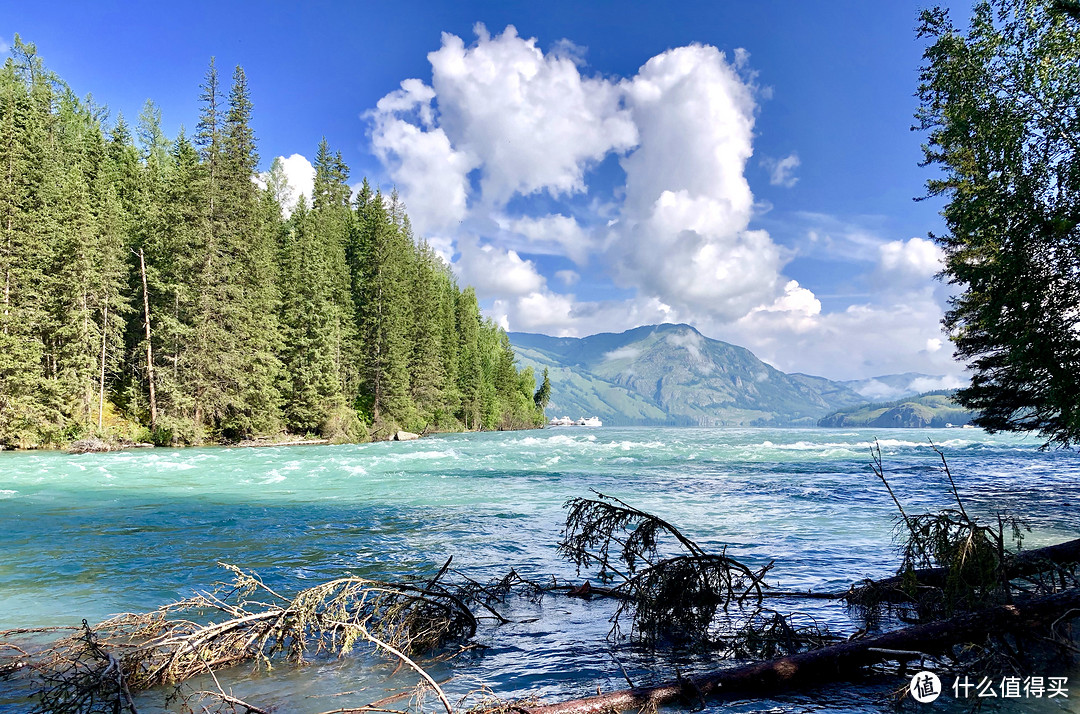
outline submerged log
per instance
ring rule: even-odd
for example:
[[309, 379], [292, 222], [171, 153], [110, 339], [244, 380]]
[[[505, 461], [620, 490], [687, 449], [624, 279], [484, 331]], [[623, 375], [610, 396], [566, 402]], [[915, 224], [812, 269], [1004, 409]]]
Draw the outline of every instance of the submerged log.
[[849, 678], [864, 667], [886, 661], [907, 660], [922, 654], [937, 655], [958, 644], [977, 641], [991, 634], [1020, 631], [1050, 624], [1070, 614], [1080, 618], [1080, 590], [1073, 589], [1015, 604], [1000, 606], [922, 625], [918, 625], [776, 659], [683, 678], [649, 687], [638, 687], [549, 705], [515, 708], [525, 714], [599, 714], [616, 711], [637, 710], [685, 701], [699, 705], [704, 698], [769, 695], [788, 689], [815, 687], [828, 682]]
[[[1048, 570], [1048, 566], [1062, 566], [1074, 563], [1080, 563], [1080, 538], [1062, 543], [1017, 553], [1009, 562], [1007, 575], [1010, 579], [1028, 576]], [[904, 589], [908, 576], [897, 575], [875, 581], [867, 581], [858, 586], [853, 587], [845, 596], [848, 600], [858, 599], [860, 592], [867, 588], [873, 588], [878, 594], [879, 600], [902, 601], [910, 599]], [[910, 575], [919, 586], [945, 587], [949, 571], [944, 567], [916, 569]]]

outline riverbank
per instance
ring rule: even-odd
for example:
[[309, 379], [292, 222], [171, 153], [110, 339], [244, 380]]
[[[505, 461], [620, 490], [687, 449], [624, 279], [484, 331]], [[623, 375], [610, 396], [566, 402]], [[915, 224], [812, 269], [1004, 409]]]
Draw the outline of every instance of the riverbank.
[[27, 448], [15, 448], [0, 446], [0, 451], [15, 452], [45, 452], [58, 451], [70, 454], [105, 453], [142, 449], [164, 448], [164, 449], [221, 447], [226, 448], [249, 448], [295, 446], [315, 446], [370, 443], [386, 441], [409, 441], [438, 434], [476, 433], [536, 430], [546, 428], [543, 424], [494, 429], [466, 430], [427, 430], [420, 434], [399, 429], [377, 435], [373, 434], [363, 441], [345, 441], [289, 434], [282, 434], [272, 437], [256, 437], [235, 442], [215, 442], [158, 444], [134, 441], [113, 435], [104, 437], [94, 436], [65, 443]]

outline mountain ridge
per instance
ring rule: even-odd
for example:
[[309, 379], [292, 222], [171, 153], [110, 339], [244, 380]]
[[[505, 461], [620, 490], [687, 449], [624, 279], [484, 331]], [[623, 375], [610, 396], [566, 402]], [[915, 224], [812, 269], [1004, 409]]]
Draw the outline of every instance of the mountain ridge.
[[689, 324], [644, 325], [619, 333], [605, 332], [583, 337], [555, 337], [534, 333], [510, 332], [508, 336], [522, 366], [531, 366], [538, 374], [547, 367], [553, 388], [547, 416], [597, 416], [612, 425], [792, 426], [814, 427], [823, 416], [871, 402], [858, 388], [883, 386], [903, 393], [903, 383], [935, 377], [914, 373], [861, 380], [838, 381], [801, 373], [786, 373], [760, 360], [747, 348], [706, 337]]

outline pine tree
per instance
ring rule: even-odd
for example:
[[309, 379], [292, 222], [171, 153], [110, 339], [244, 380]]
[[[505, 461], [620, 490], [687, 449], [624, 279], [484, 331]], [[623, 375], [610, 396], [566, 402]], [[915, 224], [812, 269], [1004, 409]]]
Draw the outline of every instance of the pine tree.
[[0, 276], [0, 418], [0, 443], [29, 446], [40, 443], [40, 429], [60, 419], [41, 397], [46, 385], [43, 372], [47, 359], [39, 328], [44, 320], [44, 270], [52, 257], [49, 246], [43, 239], [38, 221], [43, 199], [46, 135], [52, 100], [52, 92], [34, 46], [26, 44], [16, 34], [10, 55], [0, 73]]
[[328, 302], [325, 307], [332, 334], [331, 342], [328, 346], [335, 368], [337, 386], [338, 406], [354, 402], [357, 394], [360, 368], [356, 357], [358, 350], [356, 325], [353, 319], [355, 313], [346, 248], [353, 233], [353, 216], [350, 206], [349, 172], [340, 155], [331, 153], [324, 137], [318, 148], [315, 165], [316, 173], [314, 183], [313, 214], [314, 232], [323, 252], [324, 272], [322, 279], [328, 282]]
[[313, 214], [307, 207], [305, 197], [301, 196], [291, 217], [282, 264], [283, 288], [283, 306], [282, 321], [285, 333], [283, 358], [285, 377], [283, 389], [285, 422], [290, 429], [300, 433], [317, 431], [342, 397], [335, 359], [337, 332], [332, 303], [333, 293], [325, 248], [319, 241]]
[[458, 391], [461, 401], [459, 417], [466, 429], [476, 430], [480, 428], [481, 409], [482, 371], [480, 348], [480, 319], [478, 306], [473, 288], [469, 287], [457, 296], [456, 305], [456, 328], [458, 339]]
[[440, 281], [445, 280], [441, 260], [424, 241], [419, 247], [412, 277], [412, 301], [410, 381], [413, 399], [418, 409], [420, 419], [425, 425], [439, 423], [443, 409], [443, 395], [446, 389], [446, 371], [444, 364], [443, 332], [440, 323]]
[[226, 229], [227, 242], [239, 260], [236, 272], [241, 292], [235, 316], [243, 358], [238, 383], [240, 411], [223, 425], [225, 429], [241, 435], [278, 430], [280, 423], [280, 398], [276, 386], [281, 365], [277, 355], [280, 351], [281, 337], [277, 316], [279, 303], [277, 266], [276, 226], [263, 221], [257, 188], [253, 181], [257, 171], [258, 157], [254, 134], [250, 124], [252, 107], [244, 71], [238, 65], [234, 74], [223, 141], [222, 182], [224, 205], [230, 222]]
[[548, 368], [545, 367], [542, 374], [542, 383], [535, 393], [534, 398], [534, 403], [536, 407], [542, 411], [545, 410], [549, 402], [551, 393], [551, 385], [549, 379]]
[[394, 422], [409, 425], [416, 419], [410, 395], [408, 371], [409, 347], [407, 337], [408, 285], [407, 281], [409, 254], [402, 234], [379, 191], [362, 205], [363, 214], [358, 217], [358, 275], [354, 279], [359, 295], [360, 342], [364, 358], [362, 370], [362, 401], [376, 424]]
[[123, 419], [153, 428], [154, 441], [198, 443], [208, 437], [230, 439], [287, 429], [346, 441], [367, 438], [358, 409], [384, 434], [397, 425], [410, 429], [505, 428], [537, 423], [532, 371], [517, 371], [507, 336], [489, 320], [482, 320], [474, 291], [459, 289], [450, 270], [425, 241], [416, 242], [405, 207], [394, 190], [388, 199], [364, 181], [352, 209], [346, 164], [324, 141], [319, 146], [311, 207], [302, 199], [287, 222], [281, 206], [290, 202], [282, 164], [274, 162], [263, 190], [256, 188], [257, 156], [246, 77], [238, 67], [226, 103], [212, 61], [202, 88], [202, 108], [194, 143], [182, 131], [171, 147], [162, 130], [160, 110], [149, 101], [141, 111], [136, 142], [121, 116], [106, 134], [102, 109], [80, 99], [42, 65], [33, 46], [16, 39], [0, 79], [0, 444], [28, 446], [59, 443]]

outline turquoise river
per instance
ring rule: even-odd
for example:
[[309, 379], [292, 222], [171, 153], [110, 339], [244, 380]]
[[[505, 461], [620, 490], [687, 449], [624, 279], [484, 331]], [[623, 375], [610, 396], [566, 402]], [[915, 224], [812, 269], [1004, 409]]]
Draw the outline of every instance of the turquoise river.
[[[384, 578], [433, 575], [451, 554], [455, 567], [479, 580], [504, 574], [512, 567], [531, 577], [585, 580], [555, 554], [567, 499], [599, 490], [664, 517], [709, 550], [721, 550], [755, 566], [776, 560], [769, 579], [786, 590], [840, 591], [864, 577], [890, 575], [898, 560], [892, 537], [896, 509], [869, 467], [869, 444], [878, 437], [892, 487], [910, 512], [950, 506], [949, 486], [928, 438], [944, 449], [969, 511], [990, 519], [1001, 508], [1023, 516], [1032, 526], [1024, 547], [1036, 547], [1080, 536], [1080, 453], [1040, 450], [1036, 437], [985, 434], [980, 430], [891, 430], [623, 428], [553, 428], [526, 432], [437, 435], [413, 442], [311, 447], [155, 449], [77, 456], [54, 452], [0, 453], [0, 630], [93, 623], [115, 613], [150, 610], [224, 579], [219, 560], [257, 571], [276, 590], [290, 592], [349, 573]], [[430, 667], [453, 699], [484, 686], [504, 697], [536, 696], [551, 701], [626, 687], [620, 664], [636, 685], [664, 681], [677, 673], [719, 666], [706, 656], [648, 652], [607, 639], [612, 603], [551, 596], [538, 603], [513, 598], [505, 607], [511, 624], [483, 624], [476, 640], [485, 647]], [[261, 673], [242, 666], [222, 675], [222, 684], [243, 699], [278, 712], [314, 713], [365, 704], [415, 684], [416, 676], [361, 652], [353, 657]], [[833, 685], [767, 700], [709, 704], [713, 712], [895, 711], [890, 695], [904, 680], [882, 673], [866, 683]], [[1070, 698], [987, 701], [984, 711], [1080, 711], [1080, 666], [1062, 661], [1030, 675], [1069, 676]], [[844, 636], [859, 629], [859, 621], [840, 603], [802, 600], [774, 604], [778, 608], [805, 612]], [[0, 681], [0, 713], [32, 710], [18, 676]], [[911, 710], [968, 711], [973, 703], [947, 696], [932, 705], [905, 704]], [[164, 691], [139, 695], [140, 713], [163, 711]]]

